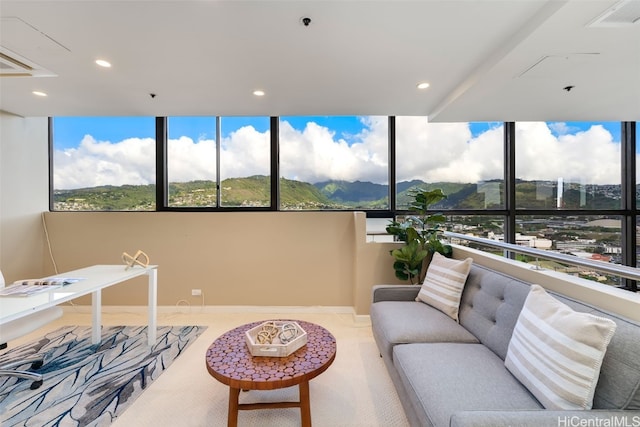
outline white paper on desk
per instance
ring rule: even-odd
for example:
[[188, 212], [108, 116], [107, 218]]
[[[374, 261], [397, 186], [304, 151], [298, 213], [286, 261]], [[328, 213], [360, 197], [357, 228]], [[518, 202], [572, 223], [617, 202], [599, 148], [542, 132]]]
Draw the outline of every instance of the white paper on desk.
[[20, 280], [7, 287], [0, 288], [0, 297], [24, 297], [50, 291], [81, 280], [83, 278], [69, 278], [56, 277], [52, 278], [27, 280]]
[[40, 279], [19, 280], [14, 282], [13, 285], [32, 286], [62, 286], [74, 283], [83, 279], [79, 278], [55, 277]]

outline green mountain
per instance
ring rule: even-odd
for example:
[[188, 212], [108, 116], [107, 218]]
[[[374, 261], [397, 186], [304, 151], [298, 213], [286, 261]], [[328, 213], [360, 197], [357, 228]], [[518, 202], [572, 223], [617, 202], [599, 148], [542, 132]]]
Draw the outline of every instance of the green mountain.
[[[67, 190], [54, 190], [54, 209], [64, 211], [112, 211], [155, 210], [155, 185], [125, 185], [120, 187], [114, 186], [104, 186]], [[268, 207], [270, 203], [270, 179], [266, 176], [253, 176], [244, 178], [231, 178], [222, 181], [220, 186], [221, 202], [222, 207]], [[348, 208], [343, 205], [334, 203], [325, 196], [312, 184], [284, 179], [280, 179], [281, 205], [286, 209], [341, 209]], [[170, 207], [216, 207], [217, 194], [215, 182], [203, 180], [169, 184], [168, 198]]]
[[[280, 178], [280, 198], [282, 210], [344, 209], [389, 209], [388, 186], [367, 182], [328, 181], [315, 184]], [[92, 210], [109, 211], [155, 210], [155, 185], [124, 185], [120, 186], [105, 186], [68, 190], [54, 190], [54, 209], [64, 211], [88, 211]], [[397, 207], [402, 210], [408, 206], [411, 191], [420, 188], [426, 190], [440, 188], [448, 196], [433, 209], [501, 209], [504, 198], [504, 185], [501, 180], [484, 182], [479, 184], [443, 182], [427, 183], [417, 180], [397, 183]], [[270, 203], [271, 184], [268, 176], [257, 175], [243, 178], [232, 178], [222, 181], [220, 187], [221, 207], [268, 207]], [[565, 183], [562, 203], [564, 209], [620, 209], [620, 186], [583, 186], [573, 183]], [[210, 180], [169, 184], [169, 207], [215, 207], [217, 198], [216, 184]], [[519, 208], [540, 209], [555, 209], [555, 183], [538, 181], [517, 181], [516, 186], [516, 199]]]
[[356, 182], [342, 181], [327, 181], [314, 184], [315, 187], [319, 189], [322, 194], [332, 201], [341, 202], [353, 202], [376, 201], [387, 197], [388, 186], [369, 182], [355, 181]]

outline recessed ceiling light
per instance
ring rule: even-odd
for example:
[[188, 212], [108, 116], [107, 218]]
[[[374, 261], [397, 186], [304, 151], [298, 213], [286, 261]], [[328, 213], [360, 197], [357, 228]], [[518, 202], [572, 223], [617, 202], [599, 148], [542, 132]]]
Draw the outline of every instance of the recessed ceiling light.
[[108, 61], [100, 59], [99, 59], [95, 61], [96, 64], [102, 67], [108, 68], [111, 67], [111, 63], [108, 62]]
[[429, 87], [430, 86], [429, 83], [423, 82], [421, 84], [420, 82], [417, 86], [418, 89], [425, 89]]
[[252, 93], [256, 96], [259, 96], [260, 97], [265, 95], [265, 92], [261, 90], [256, 90]]
[[33, 91], [32, 93], [37, 96], [44, 97], [48, 96], [47, 95], [46, 93], [39, 91]]

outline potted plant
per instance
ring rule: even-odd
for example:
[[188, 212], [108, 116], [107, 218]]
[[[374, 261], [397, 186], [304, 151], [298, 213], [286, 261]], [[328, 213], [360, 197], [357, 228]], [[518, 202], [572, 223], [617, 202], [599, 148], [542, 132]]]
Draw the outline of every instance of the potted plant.
[[428, 214], [427, 212], [430, 206], [448, 197], [439, 189], [429, 190], [415, 189], [410, 192], [412, 199], [409, 206], [412, 215], [407, 216], [403, 222], [393, 221], [386, 227], [386, 231], [400, 241], [405, 242], [404, 246], [389, 252], [395, 259], [393, 266], [396, 277], [402, 280], [409, 280], [411, 284], [422, 284], [426, 275], [427, 267], [434, 253], [438, 252], [445, 256], [451, 256], [452, 250], [450, 245], [442, 243], [439, 238], [442, 232], [440, 227], [446, 218], [440, 213]]

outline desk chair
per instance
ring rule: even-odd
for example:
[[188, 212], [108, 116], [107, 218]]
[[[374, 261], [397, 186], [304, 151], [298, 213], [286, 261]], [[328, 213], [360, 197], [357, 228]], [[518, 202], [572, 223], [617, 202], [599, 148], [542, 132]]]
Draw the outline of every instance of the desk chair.
[[[7, 342], [31, 332], [62, 316], [63, 312], [62, 308], [55, 306], [9, 322], [0, 326], [0, 350], [7, 347]], [[31, 369], [37, 369], [41, 367], [43, 363], [43, 356], [34, 355], [29, 357], [9, 363], [0, 366], [0, 376], [12, 376], [33, 381], [30, 387], [32, 390], [40, 387], [43, 382], [43, 375], [26, 370], [15, 369], [25, 365], [31, 363]], [[4, 279], [0, 270], [0, 287], [4, 287]]]

